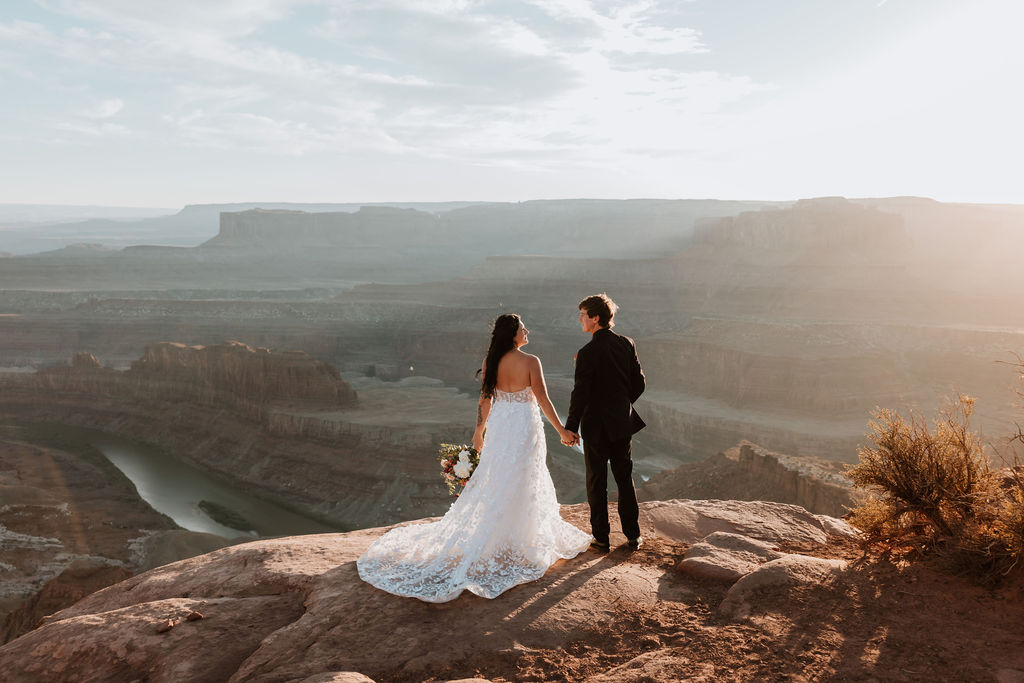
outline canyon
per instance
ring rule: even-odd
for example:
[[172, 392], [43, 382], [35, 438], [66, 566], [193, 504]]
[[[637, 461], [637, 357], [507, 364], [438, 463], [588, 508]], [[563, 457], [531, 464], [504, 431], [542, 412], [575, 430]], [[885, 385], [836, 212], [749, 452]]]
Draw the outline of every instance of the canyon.
[[[927, 413], [958, 391], [979, 396], [978, 423], [995, 435], [1012, 423], [1012, 373], [998, 363], [1023, 347], [1024, 315], [1014, 301], [1024, 284], [1000, 240], [1010, 245], [1023, 213], [1014, 207], [973, 207], [902, 198], [858, 201], [827, 198], [780, 206], [607, 202], [551, 202], [469, 206], [436, 213], [382, 206], [348, 214], [251, 209], [222, 215], [222, 233], [201, 246], [169, 253], [127, 249], [104, 257], [17, 258], [0, 270], [0, 365], [34, 369], [90, 350], [112, 367], [127, 368], [154, 340], [206, 346], [234, 339], [254, 347], [301, 350], [345, 373], [359, 373], [389, 382], [411, 376], [426, 377], [470, 393], [491, 319], [506, 309], [524, 314], [534, 331], [531, 350], [543, 359], [558, 401], [567, 399], [574, 351], [586, 341], [575, 328], [574, 302], [594, 291], [609, 291], [622, 306], [618, 329], [635, 338], [651, 382], [639, 408], [648, 419], [651, 456], [695, 461], [746, 438], [776, 451], [852, 462], [870, 411], [876, 405], [913, 406]], [[972, 230], [987, 237], [958, 249], [956, 234]], [[694, 215], [711, 207], [733, 215], [698, 219]], [[594, 237], [581, 243], [579, 231], [593, 224]], [[630, 249], [615, 243], [628, 228]]]
[[169, 451], [185, 461], [251, 491], [342, 528], [357, 528], [404, 519], [406, 515], [438, 514], [446, 508], [433, 456], [439, 442], [447, 440], [463, 441], [471, 435], [471, 428], [445, 416], [473, 413], [474, 401], [456, 391], [414, 378], [402, 381], [403, 406], [394, 405], [394, 395], [380, 389], [381, 381], [357, 377], [358, 391], [328, 364], [300, 352], [275, 352], [234, 342], [204, 347], [164, 342], [151, 345], [126, 371], [103, 367], [92, 354], [78, 353], [70, 365], [48, 367], [37, 372], [0, 374], [0, 415], [36, 422], [60, 423], [95, 428]]
[[229, 541], [218, 536], [185, 531], [141, 500], [131, 482], [97, 451], [64, 438], [49, 426], [0, 419], [0, 622], [0, 642], [6, 642], [33, 628], [42, 617], [68, 606], [88, 594], [147, 569], [229, 545]]
[[[574, 352], [587, 341], [576, 324], [576, 301], [605, 290], [621, 305], [615, 330], [635, 339], [649, 385], [636, 407], [649, 426], [633, 442], [641, 496], [650, 501], [669, 498], [771, 499], [838, 516], [852, 503], [841, 464], [855, 462], [871, 410], [878, 405], [931, 414], [959, 391], [979, 397], [974, 424], [995, 441], [1019, 421], [1015, 372], [1005, 364], [1024, 349], [1024, 272], [1015, 265], [1024, 223], [1022, 207], [944, 204], [911, 197], [850, 200], [834, 197], [782, 203], [639, 200], [367, 206], [261, 204], [190, 208], [177, 217], [148, 218], [134, 226], [149, 236], [176, 224], [190, 240], [77, 247], [5, 257], [0, 264], [0, 418], [21, 425], [72, 425], [100, 429], [165, 451], [244, 490], [346, 531], [442, 514], [450, 502], [436, 469], [437, 443], [468, 441], [476, 409], [476, 378], [494, 316], [518, 311], [532, 329], [529, 351], [541, 357], [553, 401], [564, 412], [572, 385]], [[41, 495], [20, 528], [12, 519], [26, 511], [3, 499], [5, 529], [37, 540], [48, 558], [25, 566], [11, 610], [35, 602], [14, 619], [22, 630], [47, 609], [136, 571], [127, 542], [152, 532], [183, 552], [201, 548], [151, 510], [126, 488], [135, 520], [97, 561], [72, 556], [64, 531], [48, 530], [71, 494]], [[549, 437], [549, 465], [562, 503], [583, 501], [582, 462]], [[36, 447], [73, 461], [82, 454], [45, 444], [45, 433], [6, 442], [3, 455]], [[5, 484], [22, 486], [20, 465], [8, 467]]]

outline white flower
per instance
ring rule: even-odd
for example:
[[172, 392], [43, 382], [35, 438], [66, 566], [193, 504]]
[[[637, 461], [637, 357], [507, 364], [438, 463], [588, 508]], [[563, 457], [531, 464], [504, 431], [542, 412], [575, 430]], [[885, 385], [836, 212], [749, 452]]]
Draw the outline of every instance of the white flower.
[[472, 471], [472, 465], [467, 461], [460, 460], [455, 466], [453, 470], [455, 475], [461, 478], [466, 478], [470, 476]]
[[469, 460], [470, 454], [467, 450], [463, 450], [458, 453], [458, 458], [460, 462], [468, 462]]

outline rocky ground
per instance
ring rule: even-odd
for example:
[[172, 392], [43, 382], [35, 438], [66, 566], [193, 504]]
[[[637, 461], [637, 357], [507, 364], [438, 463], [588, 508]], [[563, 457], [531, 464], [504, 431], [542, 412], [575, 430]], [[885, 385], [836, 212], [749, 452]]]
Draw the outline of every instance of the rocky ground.
[[[0, 657], [15, 680], [284, 681], [447, 681], [474, 677], [486, 681], [589, 681], [593, 683], [693, 680], [1020, 680], [1024, 677], [1024, 585], [1018, 579], [997, 590], [984, 589], [925, 563], [905, 566], [861, 555], [845, 523], [783, 504], [729, 501], [644, 502], [641, 521], [647, 544], [630, 554], [614, 534], [611, 554], [588, 552], [553, 566], [543, 578], [487, 601], [467, 593], [441, 606], [394, 597], [358, 580], [354, 560], [383, 529], [248, 542], [150, 571], [92, 595], [46, 620], [42, 627], [0, 648]], [[565, 506], [563, 517], [585, 528], [586, 506]]]

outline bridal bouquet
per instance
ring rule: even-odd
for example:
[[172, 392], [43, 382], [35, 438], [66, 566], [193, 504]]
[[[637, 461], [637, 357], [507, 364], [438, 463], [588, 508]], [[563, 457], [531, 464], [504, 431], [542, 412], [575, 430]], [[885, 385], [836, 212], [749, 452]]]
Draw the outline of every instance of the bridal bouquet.
[[463, 444], [459, 445], [441, 443], [438, 458], [441, 465], [443, 478], [448, 487], [450, 494], [458, 496], [461, 489], [465, 486], [480, 460], [478, 452], [471, 446]]

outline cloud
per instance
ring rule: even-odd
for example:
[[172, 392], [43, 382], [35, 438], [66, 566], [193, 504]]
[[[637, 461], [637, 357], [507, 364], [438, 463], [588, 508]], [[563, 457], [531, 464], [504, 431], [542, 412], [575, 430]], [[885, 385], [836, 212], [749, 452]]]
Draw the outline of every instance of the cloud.
[[129, 134], [129, 129], [122, 125], [105, 122], [101, 123], [74, 121], [57, 123], [55, 126], [58, 130], [73, 132], [94, 137], [120, 137]]
[[[135, 92], [120, 91], [131, 104], [132, 133], [152, 138], [153, 144], [246, 150], [293, 155], [357, 151], [488, 164], [563, 165], [568, 157], [584, 163], [613, 166], [617, 157], [646, 149], [689, 150], [706, 119], [722, 109], [770, 87], [745, 77], [689, 68], [685, 60], [708, 51], [700, 31], [684, 24], [671, 3], [630, 0], [593, 1], [583, 0], [379, 0], [371, 3], [312, 0], [184, 0], [171, 4], [116, 0], [47, 0], [45, 7], [76, 25], [60, 31], [26, 21], [0, 25], [0, 42], [13, 41], [59, 63], [51, 88], [85, 80], [96, 93], [130, 82]], [[95, 100], [76, 109], [85, 121], [63, 123], [61, 128], [92, 136], [124, 134], [128, 129], [98, 124], [125, 111], [123, 99]]]
[[121, 111], [124, 106], [124, 102], [120, 99], [107, 99], [81, 111], [80, 115], [86, 118], [93, 119], [104, 119], [112, 117]]
[[47, 0], [44, 6], [56, 13], [101, 25], [116, 33], [120, 33], [158, 37], [169, 34], [194, 33], [207, 33], [228, 38], [235, 38], [250, 35], [268, 24], [286, 19], [295, 7], [305, 4], [311, 4], [310, 0], [192, 0], [176, 0], [172, 2], [141, 2], [137, 0]]

